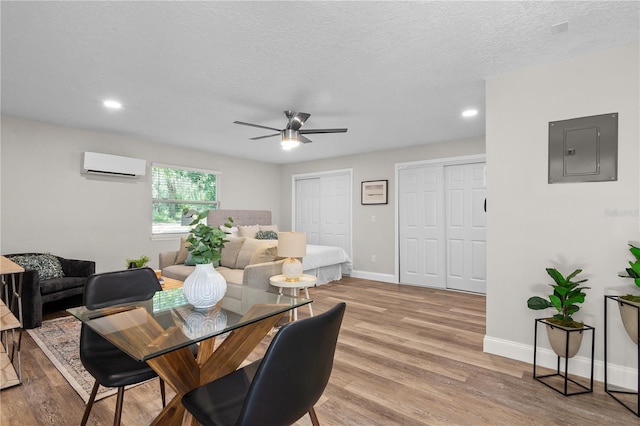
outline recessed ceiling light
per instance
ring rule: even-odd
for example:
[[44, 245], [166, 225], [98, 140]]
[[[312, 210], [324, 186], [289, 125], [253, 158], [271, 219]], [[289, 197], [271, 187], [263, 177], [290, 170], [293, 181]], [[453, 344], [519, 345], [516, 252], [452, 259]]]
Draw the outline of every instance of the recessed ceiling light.
[[474, 109], [469, 109], [462, 112], [462, 114], [463, 117], [472, 117], [477, 115], [478, 114], [478, 110]]
[[105, 100], [103, 103], [104, 106], [111, 109], [120, 109], [122, 108], [122, 104], [120, 102], [113, 100]]

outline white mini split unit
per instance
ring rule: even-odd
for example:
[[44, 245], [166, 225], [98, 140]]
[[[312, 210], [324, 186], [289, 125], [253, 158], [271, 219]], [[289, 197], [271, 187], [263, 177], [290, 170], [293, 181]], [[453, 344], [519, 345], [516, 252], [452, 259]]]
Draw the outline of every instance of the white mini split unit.
[[146, 171], [146, 160], [100, 153], [89, 152], [84, 152], [83, 172], [90, 174], [97, 174], [124, 177], [133, 177], [144, 176]]

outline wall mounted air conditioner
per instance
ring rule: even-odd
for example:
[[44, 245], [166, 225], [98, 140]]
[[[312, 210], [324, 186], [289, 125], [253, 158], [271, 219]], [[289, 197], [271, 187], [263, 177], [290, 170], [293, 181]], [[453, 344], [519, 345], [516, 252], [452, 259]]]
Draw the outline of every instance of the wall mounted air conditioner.
[[84, 173], [116, 176], [125, 177], [133, 177], [144, 176], [146, 171], [146, 161], [142, 159], [132, 158], [100, 153], [88, 152], [84, 152], [83, 169]]

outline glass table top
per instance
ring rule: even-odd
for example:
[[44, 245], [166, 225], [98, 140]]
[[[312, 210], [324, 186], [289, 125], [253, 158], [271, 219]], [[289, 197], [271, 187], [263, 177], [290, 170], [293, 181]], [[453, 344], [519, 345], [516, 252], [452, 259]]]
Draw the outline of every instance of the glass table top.
[[66, 310], [133, 358], [143, 361], [259, 321], [268, 317], [280, 314], [312, 302], [310, 299], [289, 297], [243, 286], [231, 294], [227, 293], [223, 299], [215, 306], [206, 310], [196, 309], [184, 299], [181, 288], [159, 291], [149, 300], [89, 311], [85, 306]]

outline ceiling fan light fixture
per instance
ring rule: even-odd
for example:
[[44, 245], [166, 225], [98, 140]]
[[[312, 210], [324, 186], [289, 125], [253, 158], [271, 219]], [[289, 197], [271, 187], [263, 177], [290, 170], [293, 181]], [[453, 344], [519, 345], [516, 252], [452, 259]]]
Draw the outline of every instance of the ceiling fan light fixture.
[[294, 148], [300, 145], [299, 134], [298, 130], [286, 129], [282, 131], [282, 136], [281, 145], [284, 150], [289, 150]]

